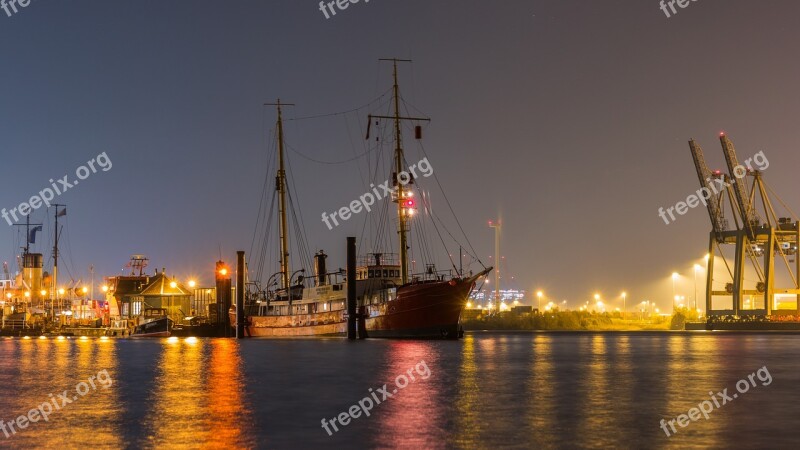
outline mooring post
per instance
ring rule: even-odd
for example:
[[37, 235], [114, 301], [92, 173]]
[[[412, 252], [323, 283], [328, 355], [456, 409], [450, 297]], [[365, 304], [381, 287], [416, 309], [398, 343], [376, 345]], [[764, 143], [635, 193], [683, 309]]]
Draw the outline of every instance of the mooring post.
[[347, 237], [347, 271], [346, 275], [347, 291], [347, 312], [348, 316], [347, 325], [347, 336], [351, 341], [356, 339], [357, 310], [356, 285], [356, 237]]
[[245, 251], [237, 251], [237, 262], [236, 285], [236, 335], [237, 339], [241, 339], [245, 337], [245, 320], [244, 307], [245, 285]]

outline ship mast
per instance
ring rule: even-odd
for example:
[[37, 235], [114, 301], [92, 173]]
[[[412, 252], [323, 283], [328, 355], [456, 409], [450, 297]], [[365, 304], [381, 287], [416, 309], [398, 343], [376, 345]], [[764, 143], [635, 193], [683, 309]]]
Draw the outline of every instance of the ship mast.
[[395, 177], [394, 181], [397, 191], [396, 195], [393, 201], [397, 203], [398, 215], [398, 229], [400, 253], [401, 276], [402, 284], [406, 284], [409, 278], [408, 267], [408, 218], [409, 214], [406, 209], [405, 202], [407, 196], [406, 191], [412, 188], [405, 189], [405, 186], [397, 178], [399, 174], [405, 170], [404, 163], [404, 154], [402, 146], [402, 135], [401, 120], [424, 121], [429, 121], [429, 118], [403, 117], [400, 116], [398, 73], [397, 66], [397, 62], [411, 62], [411, 60], [392, 58], [389, 59], [380, 59], [380, 61], [391, 61], [393, 64], [393, 86], [394, 116], [388, 116], [370, 115], [368, 125], [373, 118], [393, 119], [395, 127], [395, 140], [396, 144], [395, 153]]
[[290, 289], [289, 251], [288, 238], [286, 188], [286, 175], [284, 163], [284, 151], [282, 113], [282, 106], [294, 106], [291, 104], [281, 103], [279, 98], [276, 103], [268, 103], [264, 105], [277, 107], [278, 160], [279, 166], [276, 181], [276, 189], [279, 194], [280, 237], [281, 256], [280, 261], [282, 285], [287, 291], [287, 296]]
[[[403, 199], [405, 198], [404, 187], [399, 181], [397, 184], [397, 197], [394, 202], [397, 202], [399, 226], [399, 240], [401, 271], [401, 277], [403, 285], [408, 282], [407, 229], [407, 217], [405, 212]], [[401, 141], [402, 135], [399, 111], [399, 91], [397, 67], [397, 58], [393, 62], [393, 86], [394, 108], [395, 138], [396, 143], [395, 156], [395, 173], [400, 174], [404, 169], [404, 154]]]

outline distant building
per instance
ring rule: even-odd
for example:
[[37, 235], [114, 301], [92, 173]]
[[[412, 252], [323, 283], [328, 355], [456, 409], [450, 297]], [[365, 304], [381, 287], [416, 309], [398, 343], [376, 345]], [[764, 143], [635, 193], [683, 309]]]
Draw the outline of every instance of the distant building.
[[[525, 290], [507, 289], [501, 289], [500, 292], [501, 300], [507, 303], [512, 303], [516, 300], [522, 302], [525, 296]], [[488, 300], [494, 301], [495, 297], [495, 290], [481, 290], [479, 291], [473, 291], [470, 297], [475, 303], [483, 303]]]

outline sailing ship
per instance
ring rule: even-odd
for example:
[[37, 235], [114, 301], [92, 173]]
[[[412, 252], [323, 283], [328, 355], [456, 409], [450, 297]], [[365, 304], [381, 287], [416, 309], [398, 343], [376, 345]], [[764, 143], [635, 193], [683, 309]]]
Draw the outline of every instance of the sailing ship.
[[[380, 338], [418, 338], [459, 339], [463, 334], [459, 321], [468, 298], [477, 281], [491, 271], [492, 267], [485, 267], [478, 273], [465, 276], [461, 269], [439, 272], [430, 264], [423, 273], [413, 274], [409, 269], [409, 243], [410, 221], [415, 211], [412, 190], [413, 181], [407, 185], [398, 181], [397, 173], [408, 173], [404, 156], [401, 120], [429, 120], [401, 117], [397, 65], [401, 60], [393, 59], [393, 116], [369, 116], [370, 125], [373, 119], [389, 119], [393, 121], [395, 145], [393, 163], [394, 190], [391, 199], [396, 204], [398, 231], [399, 254], [374, 252], [361, 260], [356, 269], [357, 322], [360, 336]], [[310, 282], [303, 276], [304, 268], [292, 273], [289, 264], [290, 259], [287, 218], [287, 179], [285, 165], [282, 107], [287, 105], [279, 101], [273, 105], [277, 107], [277, 172], [275, 188], [278, 200], [280, 247], [280, 271], [271, 276], [264, 287], [260, 282], [247, 283], [244, 317], [246, 335], [254, 337], [321, 336], [345, 336], [347, 332], [347, 285], [344, 271], [330, 272], [326, 270], [326, 255], [322, 250], [314, 255], [314, 276]], [[236, 307], [230, 310], [231, 325], [236, 326]]]

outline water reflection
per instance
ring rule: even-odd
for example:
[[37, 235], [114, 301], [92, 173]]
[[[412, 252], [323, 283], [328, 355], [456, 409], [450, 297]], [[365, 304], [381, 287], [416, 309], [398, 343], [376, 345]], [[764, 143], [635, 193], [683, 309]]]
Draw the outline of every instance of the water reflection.
[[480, 413], [481, 389], [478, 379], [478, 367], [476, 359], [475, 340], [474, 335], [469, 334], [464, 337], [462, 348], [462, 361], [459, 369], [457, 391], [458, 399], [456, 403], [457, 407], [456, 424], [456, 429], [453, 435], [454, 445], [459, 448], [471, 448], [475, 442], [479, 442], [479, 438], [483, 431], [483, 424]]
[[152, 405], [153, 413], [149, 414], [147, 423], [148, 445], [154, 448], [161, 448], [168, 444], [170, 448], [196, 448], [200, 446], [211, 448], [238, 447], [248, 446], [247, 439], [241, 427], [249, 425], [249, 414], [245, 406], [238, 342], [230, 340], [206, 340], [169, 338], [162, 341], [163, 348], [159, 359], [154, 389], [149, 400]]
[[241, 370], [242, 364], [238, 342], [231, 340], [213, 340], [208, 343], [211, 350], [209, 363], [208, 394], [209, 407], [205, 425], [210, 431], [204, 445], [209, 448], [240, 447], [249, 447], [255, 445], [252, 435], [249, 431], [252, 426], [252, 419], [246, 405], [244, 391], [245, 380]]
[[[2, 345], [4, 356], [0, 363], [0, 378], [4, 381], [3, 386], [11, 386], [14, 392], [12, 396], [4, 389], [0, 404], [0, 419], [11, 420], [56, 399], [57, 407], [49, 416], [47, 421], [39, 420], [11, 435], [8, 440], [15, 447], [48, 448], [67, 447], [121, 447], [120, 432], [117, 421], [113, 420], [119, 407], [117, 386], [112, 383], [107, 389], [97, 380], [98, 372], [106, 371], [111, 380], [117, 380], [117, 350], [113, 342], [94, 340], [76, 340], [44, 338], [5, 340]], [[66, 400], [61, 399], [62, 394], [66, 396]]]
[[[77, 384], [106, 369], [114, 381], [112, 388], [91, 391], [50, 416], [49, 422], [34, 423], [6, 441], [0, 431], [0, 447], [29, 448], [286, 448], [326, 447], [339, 448], [494, 448], [615, 447], [669, 448], [746, 446], [751, 447], [793, 448], [792, 419], [800, 410], [800, 374], [795, 365], [800, 356], [800, 343], [795, 336], [720, 334], [578, 334], [486, 334], [469, 334], [460, 342], [400, 342], [373, 340], [355, 343], [309, 340], [242, 342], [222, 339], [197, 340], [0, 339], [0, 419], [11, 420], [66, 390], [72, 393]], [[659, 420], [675, 418], [709, 397], [708, 391], [734, 390], [736, 381], [766, 365], [775, 382], [756, 388], [668, 438], [659, 427]], [[385, 382], [392, 393], [398, 375], [409, 376], [409, 368], [417, 380], [373, 408], [370, 418], [359, 418], [330, 438], [318, 424], [321, 417], [333, 417]], [[423, 359], [432, 375], [424, 381], [414, 368]]]
[[[374, 446], [386, 448], [442, 448], [445, 443], [441, 440], [438, 426], [445, 420], [445, 404], [442, 393], [449, 368], [440, 364], [436, 347], [429, 343], [421, 342], [390, 342], [385, 355], [384, 368], [375, 387], [380, 387], [384, 382], [393, 397], [375, 406], [374, 425], [381, 432], [375, 434]], [[416, 365], [424, 360], [431, 374], [425, 380], [416, 370]], [[405, 388], [400, 389], [397, 384], [398, 378], [414, 376], [417, 381], [410, 381]], [[382, 394], [377, 394], [378, 398], [382, 400]], [[420, 369], [425, 374], [424, 367]]]

